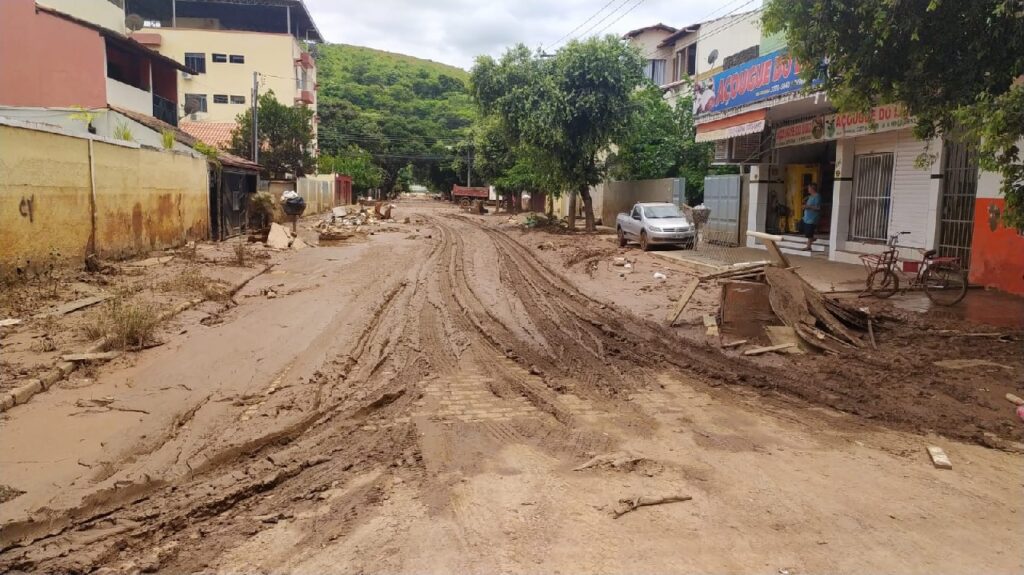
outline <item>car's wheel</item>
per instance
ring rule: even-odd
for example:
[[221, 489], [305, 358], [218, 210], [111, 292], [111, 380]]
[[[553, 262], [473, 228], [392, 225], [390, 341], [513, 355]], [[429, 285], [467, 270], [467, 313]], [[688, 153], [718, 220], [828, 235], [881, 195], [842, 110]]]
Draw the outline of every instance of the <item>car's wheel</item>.
[[623, 230], [620, 226], [617, 230], [618, 243], [619, 247], [625, 247], [627, 244], [627, 240]]
[[650, 247], [646, 231], [642, 231], [640, 237], [640, 246], [642, 251], [649, 251]]

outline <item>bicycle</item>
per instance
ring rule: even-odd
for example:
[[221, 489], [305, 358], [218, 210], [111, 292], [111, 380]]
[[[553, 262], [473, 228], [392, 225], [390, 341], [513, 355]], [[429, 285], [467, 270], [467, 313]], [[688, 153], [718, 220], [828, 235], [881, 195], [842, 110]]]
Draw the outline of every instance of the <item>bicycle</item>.
[[[961, 267], [959, 257], [937, 257], [937, 251], [915, 248], [921, 253], [922, 259], [917, 265], [917, 271], [904, 291], [918, 288], [923, 289], [930, 300], [939, 305], [952, 306], [959, 302], [965, 297], [968, 285], [966, 272]], [[897, 239], [911, 232], [899, 232], [889, 237], [886, 250], [880, 254], [861, 255], [860, 258], [869, 273], [866, 283], [866, 292], [879, 298], [889, 298], [900, 290], [900, 275], [908, 276], [897, 268], [898, 250]]]

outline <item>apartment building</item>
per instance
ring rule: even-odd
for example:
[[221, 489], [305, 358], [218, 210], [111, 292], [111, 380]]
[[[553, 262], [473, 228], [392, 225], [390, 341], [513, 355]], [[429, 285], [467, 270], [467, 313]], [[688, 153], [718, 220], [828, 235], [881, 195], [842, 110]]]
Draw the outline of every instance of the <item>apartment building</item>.
[[[48, 0], [38, 3], [33, 0], [3, 0], [0, 4], [0, 102], [6, 116], [30, 119], [46, 118], [50, 123], [70, 122], [68, 118], [76, 109], [94, 110], [96, 114], [103, 114], [108, 107], [116, 107], [155, 117], [171, 125], [177, 125], [178, 77], [189, 70], [184, 64], [150, 49], [122, 33], [124, 26], [123, 8], [107, 0]], [[66, 13], [55, 7], [71, 9], [76, 15]]]
[[758, 51], [761, 38], [759, 11], [725, 15], [718, 18], [677, 28], [660, 23], [627, 32], [624, 37], [630, 44], [638, 48], [645, 62], [644, 75], [663, 90], [666, 100], [674, 106], [678, 98], [691, 95], [694, 83], [732, 65], [726, 58]]
[[302, 0], [177, 0], [159, 3], [143, 0], [126, 0], [125, 11], [140, 28], [132, 32], [133, 38], [167, 56], [181, 60], [193, 71], [181, 75], [178, 90], [183, 129], [209, 144], [222, 147], [227, 145], [238, 115], [244, 113], [252, 104], [254, 81], [260, 95], [272, 91], [281, 104], [311, 107], [315, 113], [317, 105], [316, 65], [311, 49], [323, 39]]

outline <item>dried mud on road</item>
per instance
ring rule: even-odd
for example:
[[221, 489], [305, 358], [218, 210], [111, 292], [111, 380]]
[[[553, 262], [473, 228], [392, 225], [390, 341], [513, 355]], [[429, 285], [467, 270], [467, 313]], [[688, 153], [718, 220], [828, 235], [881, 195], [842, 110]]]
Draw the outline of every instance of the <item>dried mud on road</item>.
[[[936, 439], [953, 457], [956, 471], [943, 474], [922, 460], [923, 439], [879, 428], [878, 423], [803, 403], [836, 404], [809, 392], [811, 365], [797, 369], [737, 359], [644, 317], [598, 276], [582, 288], [576, 276], [589, 273], [525, 246], [518, 233], [428, 202], [401, 203], [430, 229], [430, 239], [401, 239], [411, 229], [374, 239], [364, 246], [308, 249], [291, 273], [311, 283], [291, 305], [294, 313], [347, 296], [346, 308], [328, 310], [308, 350], [280, 349], [297, 355], [261, 381], [206, 381], [156, 434], [111, 457], [71, 486], [80, 497], [72, 504], [39, 506], [0, 525], [0, 569], [39, 572], [294, 572], [298, 573], [497, 572], [855, 572], [1012, 571], [1021, 569], [1020, 456]], [[613, 516], [620, 500], [652, 501], [664, 496], [680, 500]], [[259, 361], [238, 350], [220, 361]], [[267, 326], [290, 321], [279, 313], [260, 318]], [[243, 304], [239, 318], [269, 313]], [[227, 394], [223, 386], [250, 387], [246, 393]], [[216, 328], [230, 336], [232, 320]]]

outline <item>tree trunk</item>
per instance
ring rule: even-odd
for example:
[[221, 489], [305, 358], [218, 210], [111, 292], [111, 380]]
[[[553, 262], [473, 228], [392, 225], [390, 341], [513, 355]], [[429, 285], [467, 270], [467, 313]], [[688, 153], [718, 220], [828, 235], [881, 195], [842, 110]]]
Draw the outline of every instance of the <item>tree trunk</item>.
[[571, 233], [575, 231], [577, 204], [577, 195], [575, 191], [571, 191], [569, 196], [568, 209], [568, 228]]
[[553, 194], [549, 193], [546, 196], [547, 218], [549, 222], [553, 221], [554, 217], [554, 203], [555, 199]]
[[580, 194], [583, 200], [585, 223], [585, 230], [592, 233], [596, 229], [593, 211], [593, 202], [589, 187], [588, 185], [583, 185], [580, 190]]

